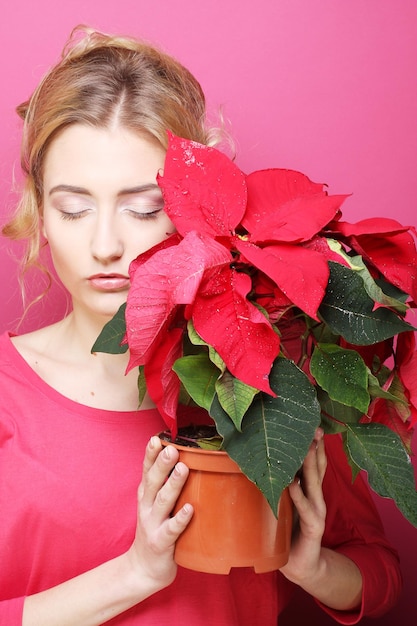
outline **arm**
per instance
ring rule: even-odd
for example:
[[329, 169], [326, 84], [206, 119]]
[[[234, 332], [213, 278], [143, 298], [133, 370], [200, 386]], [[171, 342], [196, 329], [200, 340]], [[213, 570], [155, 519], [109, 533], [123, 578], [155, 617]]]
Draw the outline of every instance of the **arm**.
[[188, 470], [184, 464], [178, 462], [178, 452], [171, 446], [162, 451], [157, 437], [150, 439], [145, 455], [142, 481], [138, 491], [138, 523], [134, 542], [126, 553], [58, 586], [26, 598], [23, 613], [23, 626], [97, 626], [121, 613], [172, 583], [176, 575], [176, 565], [174, 561], [174, 550], [176, 540], [186, 527], [192, 516], [192, 507], [187, 505], [171, 518], [170, 513], [188, 475]]
[[[352, 484], [351, 470], [344, 455], [339, 435], [325, 436], [326, 453], [322, 442], [310, 447], [303, 469], [303, 480], [300, 485], [296, 480], [290, 488], [300, 519], [299, 531], [292, 547], [289, 562], [282, 570], [285, 576], [302, 587], [315, 598], [334, 619], [343, 624], [355, 624], [364, 616], [378, 617], [388, 611], [398, 599], [402, 584], [398, 556], [386, 538], [381, 521], [367, 486], [359, 475]], [[323, 435], [319, 430], [318, 435], [320, 442]], [[309, 571], [309, 575], [303, 575], [303, 571]]]
[[351, 559], [339, 553], [322, 546], [322, 538], [325, 530], [326, 506], [323, 495], [322, 485], [327, 465], [327, 460], [323, 438], [323, 432], [319, 429], [306, 457], [303, 467], [302, 480], [297, 479], [290, 485], [289, 490], [299, 517], [299, 529], [293, 541], [288, 563], [280, 570], [290, 581], [300, 586], [307, 592], [325, 605], [338, 610], [351, 610], [360, 606], [362, 591], [362, 577], [359, 569]]

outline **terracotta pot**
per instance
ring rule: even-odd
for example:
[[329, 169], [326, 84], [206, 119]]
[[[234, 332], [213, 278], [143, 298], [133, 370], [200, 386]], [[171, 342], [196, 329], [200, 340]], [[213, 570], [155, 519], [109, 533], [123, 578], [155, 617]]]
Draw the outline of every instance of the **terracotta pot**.
[[180, 460], [189, 467], [190, 473], [175, 510], [187, 502], [191, 503], [196, 511], [188, 527], [178, 540], [176, 546], [175, 559], [178, 565], [196, 571], [220, 574], [228, 574], [232, 567], [252, 567], [258, 573], [276, 570], [287, 562], [290, 546], [292, 527], [292, 504], [288, 491], [284, 491], [280, 499], [278, 519], [274, 516], [266, 499], [256, 486], [243, 474], [236, 463], [223, 451], [211, 451], [175, 445], [180, 452]]

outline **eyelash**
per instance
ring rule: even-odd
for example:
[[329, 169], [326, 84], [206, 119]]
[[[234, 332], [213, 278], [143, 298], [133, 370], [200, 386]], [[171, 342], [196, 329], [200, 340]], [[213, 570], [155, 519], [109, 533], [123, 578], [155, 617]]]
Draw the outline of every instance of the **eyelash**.
[[78, 212], [73, 213], [71, 212], [60, 211], [61, 217], [61, 219], [68, 221], [74, 221], [83, 217], [85, 213], [84, 211]]
[[161, 210], [161, 209], [157, 208], [159, 209], [153, 210], [155, 211], [142, 213], [132, 210], [128, 211], [135, 219], [144, 220], [149, 220], [156, 219]]
[[[129, 212], [135, 219], [144, 220], [144, 221], [149, 220], [157, 219], [159, 213], [161, 212], [162, 208], [158, 208], [153, 211], [143, 213], [133, 210], [129, 210]], [[69, 221], [73, 221], [77, 220], [81, 218], [85, 215], [86, 211], [72, 212], [61, 211], [60, 212], [62, 220]]]

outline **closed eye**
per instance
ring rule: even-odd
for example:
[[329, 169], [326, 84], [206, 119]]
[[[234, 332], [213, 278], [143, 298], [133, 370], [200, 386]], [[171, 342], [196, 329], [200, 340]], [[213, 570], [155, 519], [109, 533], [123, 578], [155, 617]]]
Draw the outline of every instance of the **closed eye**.
[[151, 191], [147, 190], [147, 192], [133, 195], [124, 199], [120, 206], [121, 210], [130, 214], [135, 218], [144, 220], [151, 219], [155, 219], [164, 208], [164, 202], [160, 191]]
[[80, 211], [74, 212], [60, 210], [60, 213], [61, 219], [68, 221], [73, 221], [81, 218], [85, 216], [88, 212], [88, 209]]
[[126, 207], [125, 210], [135, 218], [138, 219], [143, 220], [156, 219], [163, 209], [163, 206], [155, 207], [157, 208], [149, 207], [149, 208], [141, 206], [139, 209], [136, 207]]

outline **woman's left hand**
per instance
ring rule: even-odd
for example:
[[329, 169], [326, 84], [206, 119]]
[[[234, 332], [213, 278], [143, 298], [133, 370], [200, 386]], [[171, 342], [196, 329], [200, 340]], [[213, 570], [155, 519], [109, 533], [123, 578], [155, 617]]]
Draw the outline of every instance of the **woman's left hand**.
[[295, 530], [288, 562], [280, 571], [290, 580], [303, 586], [303, 580], [316, 575], [319, 566], [321, 547], [321, 542], [325, 528], [326, 506], [323, 495], [322, 485], [327, 465], [327, 460], [323, 438], [323, 430], [318, 427], [313, 441], [306, 456], [301, 472], [289, 486], [289, 491], [295, 507], [298, 520]]
[[321, 602], [334, 609], [343, 611], [360, 609], [362, 594], [362, 577], [359, 569], [353, 561], [341, 553], [321, 546], [325, 528], [326, 508], [322, 487], [327, 465], [327, 460], [322, 429], [319, 428], [306, 456], [301, 473], [288, 488], [295, 507], [297, 516], [297, 524], [294, 531], [288, 563], [280, 569], [284, 576]]

